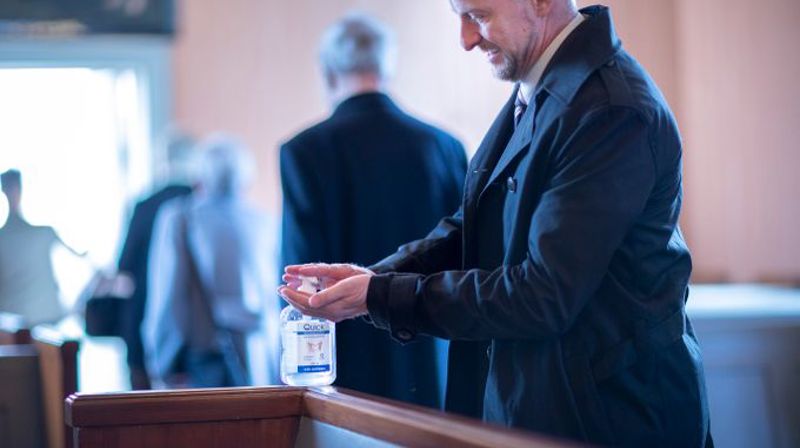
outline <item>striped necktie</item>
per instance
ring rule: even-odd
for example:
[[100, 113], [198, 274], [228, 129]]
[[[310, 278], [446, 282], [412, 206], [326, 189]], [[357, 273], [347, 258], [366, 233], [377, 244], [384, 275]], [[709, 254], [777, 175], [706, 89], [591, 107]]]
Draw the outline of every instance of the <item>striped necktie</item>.
[[514, 124], [515, 130], [518, 125], [527, 108], [527, 103], [524, 98], [521, 89], [518, 89], [514, 104]]

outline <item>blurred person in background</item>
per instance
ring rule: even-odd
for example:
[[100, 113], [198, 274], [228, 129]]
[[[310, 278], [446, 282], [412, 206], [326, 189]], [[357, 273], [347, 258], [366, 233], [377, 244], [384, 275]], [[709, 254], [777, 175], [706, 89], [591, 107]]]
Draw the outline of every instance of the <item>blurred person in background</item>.
[[[142, 329], [146, 360], [151, 377], [156, 387], [212, 387], [241, 386], [250, 384], [245, 336], [260, 329], [260, 312], [265, 291], [267, 225], [266, 216], [245, 202], [244, 193], [253, 173], [253, 165], [246, 149], [229, 136], [216, 135], [205, 140], [200, 147], [200, 182], [197, 190], [188, 197], [175, 199], [164, 204], [157, 215], [153, 233], [148, 271], [148, 298]], [[272, 378], [277, 377], [277, 351], [275, 356], [267, 358], [276, 363], [270, 370]], [[278, 330], [276, 321], [269, 330]]]
[[7, 198], [9, 210], [6, 222], [0, 230], [0, 311], [18, 314], [25, 318], [27, 324], [32, 326], [43, 323], [55, 323], [65, 316], [65, 311], [60, 300], [59, 288], [54, 275], [51, 252], [55, 244], [59, 244], [78, 256], [86, 255], [78, 252], [63, 242], [51, 226], [33, 226], [25, 220], [21, 211], [22, 187], [22, 176], [19, 170], [9, 170], [1, 174], [2, 191]]
[[[304, 131], [284, 144], [279, 155], [284, 199], [283, 216], [282, 265], [310, 262], [332, 262], [342, 260], [364, 265], [375, 263], [405, 242], [425, 236], [441, 217], [458, 209], [466, 167], [466, 158], [463, 146], [450, 135], [403, 112], [385, 92], [394, 63], [393, 35], [373, 18], [359, 14], [350, 14], [331, 26], [325, 33], [321, 44], [320, 61], [326, 89], [333, 111], [328, 119]], [[435, 339], [421, 336], [414, 344], [402, 345], [392, 340], [389, 335], [360, 320], [350, 320], [337, 324], [337, 374], [336, 385], [393, 399], [439, 408], [441, 404], [438, 369]]]
[[154, 193], [136, 204], [130, 221], [122, 250], [118, 262], [118, 271], [133, 278], [134, 289], [120, 318], [121, 327], [120, 332], [127, 346], [127, 362], [130, 373], [131, 389], [138, 390], [151, 388], [145, 365], [141, 335], [141, 325], [147, 300], [147, 271], [149, 263], [150, 245], [156, 215], [163, 203], [172, 199], [190, 194], [196, 175], [193, 171], [196, 160], [195, 142], [190, 136], [177, 132], [170, 132], [166, 140], [166, 163], [159, 164], [165, 168], [163, 173], [157, 176], [161, 185]]

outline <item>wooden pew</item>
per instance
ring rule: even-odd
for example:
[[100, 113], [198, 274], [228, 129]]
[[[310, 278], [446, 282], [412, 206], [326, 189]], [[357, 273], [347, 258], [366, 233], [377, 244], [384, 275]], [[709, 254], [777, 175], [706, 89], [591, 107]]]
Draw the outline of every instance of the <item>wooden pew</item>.
[[31, 332], [32, 342], [39, 356], [41, 391], [47, 438], [47, 447], [52, 448], [72, 448], [72, 438], [66, 437], [67, 429], [64, 423], [64, 409], [63, 405], [65, 398], [75, 393], [78, 389], [77, 370], [78, 372], [77, 355], [79, 348], [79, 341], [67, 338], [55, 328], [45, 325], [41, 325], [33, 328]]
[[319, 388], [276, 387], [209, 389], [101, 394], [77, 394], [67, 398], [65, 414], [76, 448], [179, 447], [203, 448], [220, 447], [274, 447], [323, 448], [340, 446], [485, 447], [560, 447], [571, 446], [561, 442], [528, 433], [486, 424], [479, 421], [331, 387]]
[[30, 350], [38, 358], [39, 396], [45, 424], [46, 446], [50, 448], [72, 447], [72, 440], [66, 436], [66, 428], [64, 424], [63, 405], [64, 399], [77, 391], [77, 354], [80, 342], [66, 337], [53, 327], [46, 325], [35, 326], [32, 330], [27, 328], [24, 317], [11, 313], [0, 313], [0, 345], [19, 346], [21, 350]]
[[0, 345], [10, 345], [31, 344], [31, 335], [24, 318], [21, 316], [16, 314], [4, 312], [0, 312]]
[[46, 440], [40, 429], [44, 424], [41, 402], [41, 389], [39, 377], [38, 354], [32, 345], [15, 345], [0, 345], [0, 404], [0, 447], [7, 448], [44, 448]]

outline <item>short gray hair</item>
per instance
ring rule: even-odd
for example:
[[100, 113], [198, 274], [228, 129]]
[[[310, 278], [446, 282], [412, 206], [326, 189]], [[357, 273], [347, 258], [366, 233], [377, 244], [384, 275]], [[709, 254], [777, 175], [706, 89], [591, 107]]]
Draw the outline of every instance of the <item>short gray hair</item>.
[[253, 160], [248, 150], [236, 139], [226, 134], [218, 133], [207, 138], [201, 142], [201, 182], [206, 192], [216, 196], [237, 196], [251, 180], [255, 172]]
[[176, 129], [172, 129], [167, 136], [166, 149], [166, 153], [168, 174], [169, 181], [174, 182], [188, 183], [189, 184], [194, 183], [197, 177], [197, 154], [196, 147], [197, 143], [193, 137]]
[[330, 73], [341, 75], [361, 73], [372, 73], [384, 78], [390, 77], [394, 69], [395, 49], [394, 35], [388, 28], [372, 17], [362, 13], [350, 13], [329, 27], [323, 36], [320, 48], [320, 60], [323, 70]]

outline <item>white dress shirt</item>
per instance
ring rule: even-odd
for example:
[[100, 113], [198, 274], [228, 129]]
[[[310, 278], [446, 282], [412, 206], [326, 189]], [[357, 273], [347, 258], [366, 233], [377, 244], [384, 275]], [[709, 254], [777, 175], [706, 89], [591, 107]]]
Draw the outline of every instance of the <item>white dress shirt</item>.
[[520, 91], [525, 102], [525, 104], [529, 104], [531, 98], [545, 70], [557, 51], [572, 31], [574, 31], [585, 19], [583, 15], [578, 13], [548, 46], [528, 73], [520, 82]]

